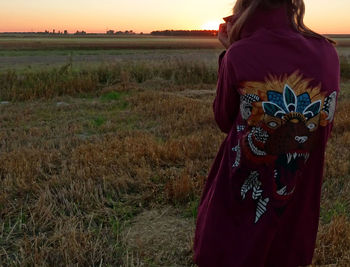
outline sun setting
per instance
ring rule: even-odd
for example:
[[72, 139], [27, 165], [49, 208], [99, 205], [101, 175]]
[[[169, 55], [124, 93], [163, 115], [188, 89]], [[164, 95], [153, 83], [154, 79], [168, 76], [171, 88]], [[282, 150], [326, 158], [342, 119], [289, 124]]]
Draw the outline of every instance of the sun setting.
[[201, 26], [201, 30], [217, 30], [219, 29], [219, 25], [222, 23], [224, 23], [217, 20], [212, 20], [214, 21], [209, 21], [204, 24]]
[[[124, 0], [91, 0], [87, 1], [79, 0], [72, 1], [64, 0], [55, 0], [49, 1], [39, 0], [33, 1], [18, 0], [14, 1], [0, 1], [0, 32], [18, 32], [56, 30], [72, 32], [83, 30], [87, 32], [105, 32], [107, 29], [148, 33], [152, 31], [169, 29], [180, 30], [217, 30], [222, 18], [231, 14], [234, 1], [223, 0], [219, 1], [201, 0], [180, 0], [175, 4], [169, 0], [159, 1], [155, 0], [143, 1], [137, 1], [137, 5], [133, 4], [134, 0], [130, 1]], [[338, 0], [330, 5], [328, 0], [305, 0], [306, 6], [306, 22], [309, 27], [321, 33], [348, 33], [350, 29], [350, 20], [348, 14], [350, 4], [349, 0]]]

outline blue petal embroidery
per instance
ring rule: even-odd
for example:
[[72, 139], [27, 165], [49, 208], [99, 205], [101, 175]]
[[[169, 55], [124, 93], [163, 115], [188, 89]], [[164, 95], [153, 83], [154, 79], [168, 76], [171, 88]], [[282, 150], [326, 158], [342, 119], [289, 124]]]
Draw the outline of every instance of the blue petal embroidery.
[[263, 102], [263, 106], [262, 104], [265, 113], [271, 116], [279, 118], [282, 118], [286, 113], [282, 108], [275, 104], [271, 102]]
[[293, 90], [286, 84], [284, 88], [283, 96], [284, 102], [284, 103], [286, 107], [289, 112], [296, 112], [297, 108], [297, 98]]
[[311, 104], [311, 100], [309, 95], [308, 93], [304, 93], [300, 95], [297, 98], [297, 103], [298, 103], [297, 107], [297, 111], [298, 113], [302, 113], [305, 109], [307, 106]]
[[283, 96], [281, 93], [274, 91], [268, 91], [267, 94], [269, 102], [275, 103], [276, 104], [280, 107], [286, 112], [287, 112], [287, 108], [286, 110], [284, 103]]
[[314, 102], [308, 106], [307, 106], [303, 112], [303, 115], [309, 119], [313, 118], [314, 117], [318, 114], [319, 114], [321, 107], [321, 100], [317, 100], [319, 101]]

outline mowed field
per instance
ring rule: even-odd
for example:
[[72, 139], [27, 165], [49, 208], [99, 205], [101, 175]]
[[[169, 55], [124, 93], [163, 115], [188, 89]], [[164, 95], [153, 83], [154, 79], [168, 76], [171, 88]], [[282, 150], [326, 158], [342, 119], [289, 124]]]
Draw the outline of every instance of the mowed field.
[[5, 37], [0, 37], [0, 49], [6, 50], [21, 49], [81, 49], [130, 49], [152, 49], [156, 47], [158, 49], [184, 49], [193, 48], [197, 49], [204, 48], [220, 48], [220, 45], [214, 37], [203, 37], [199, 38], [187, 37], [156, 37], [148, 35], [142, 36], [138, 35], [137, 37], [130, 36], [122, 37], [73, 37], [75, 36], [67, 37]]
[[[0, 38], [0, 265], [79, 266], [192, 266], [192, 245], [198, 201], [209, 170], [221, 143], [225, 137], [216, 126], [212, 112], [212, 102], [215, 97], [217, 58], [222, 50], [215, 38], [164, 38], [158, 37], [120, 38], [84, 38], [58, 39], [26, 37]], [[313, 265], [350, 266], [350, 71], [348, 39], [344, 38], [338, 48], [342, 64], [342, 87], [334, 129], [327, 150], [319, 232]]]

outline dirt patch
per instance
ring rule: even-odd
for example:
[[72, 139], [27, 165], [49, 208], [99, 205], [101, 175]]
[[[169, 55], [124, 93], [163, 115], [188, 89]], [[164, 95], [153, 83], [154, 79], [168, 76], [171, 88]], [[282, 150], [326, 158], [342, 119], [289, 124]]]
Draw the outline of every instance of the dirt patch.
[[210, 98], [210, 99], [214, 97], [216, 93], [216, 89], [215, 88], [211, 90], [204, 90], [206, 89], [198, 90], [185, 90], [177, 94], [192, 98], [201, 99], [208, 99], [209, 96]]
[[22, 54], [13, 52], [13, 54], [0, 56], [0, 70], [8, 69], [23, 68], [30, 66], [34, 67], [47, 66], [55, 66], [65, 64], [71, 61], [78, 66], [84, 67], [85, 64], [90, 64], [113, 63], [120, 64], [125, 61], [130, 62], [138, 62], [142, 61], [147, 63], [164, 61], [169, 62], [180, 60], [187, 62], [203, 62], [212, 65], [217, 63], [216, 59], [218, 55], [218, 51], [216, 50], [167, 50], [136, 50], [122, 53], [117, 50], [109, 50], [105, 51], [97, 50], [90, 50], [79, 49], [75, 51], [67, 50], [52, 50], [54, 51], [34, 50], [30, 55], [30, 51], [25, 52], [25, 54], [21, 51]]
[[169, 206], [160, 210], [149, 210], [145, 211], [133, 219], [131, 226], [125, 229], [122, 235], [123, 242], [126, 247], [128, 252], [126, 266], [137, 264], [139, 266], [195, 266], [192, 262], [192, 244], [194, 228], [194, 220], [189, 218], [182, 218], [174, 208]]

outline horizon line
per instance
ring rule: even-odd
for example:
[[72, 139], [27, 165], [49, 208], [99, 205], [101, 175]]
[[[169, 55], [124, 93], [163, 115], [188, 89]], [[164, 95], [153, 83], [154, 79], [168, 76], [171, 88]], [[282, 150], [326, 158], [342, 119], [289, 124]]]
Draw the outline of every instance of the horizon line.
[[[218, 30], [202, 29], [168, 29], [164, 30], [155, 30], [148, 32], [144, 32], [142, 31], [136, 32], [132, 30], [118, 31], [114, 31], [114, 35], [118, 34], [125, 34], [129, 33], [131, 36], [132, 34], [139, 35], [145, 35], [150, 34], [153, 32], [175, 31], [205, 31], [218, 32]], [[4, 31], [0, 32], [0, 34], [45, 34], [64, 35], [65, 30], [63, 31], [60, 30], [56, 32], [52, 32], [45, 30], [47, 31]], [[108, 35], [108, 30], [104, 32], [97, 32], [81, 30], [76, 30], [75, 32], [71, 32], [67, 31], [66, 35], [73, 35], [78, 33], [95, 34]], [[350, 31], [349, 33], [320, 33], [323, 35], [350, 35]]]

